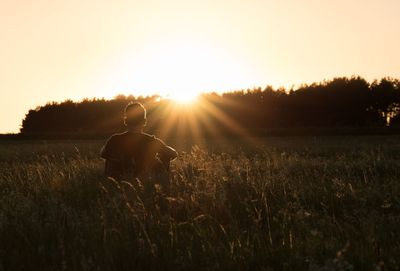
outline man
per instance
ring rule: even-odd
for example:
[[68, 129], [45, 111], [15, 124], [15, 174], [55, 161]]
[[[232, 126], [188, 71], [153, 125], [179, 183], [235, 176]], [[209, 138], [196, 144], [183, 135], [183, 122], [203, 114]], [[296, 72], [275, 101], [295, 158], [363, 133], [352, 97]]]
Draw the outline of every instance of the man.
[[146, 124], [146, 110], [142, 104], [138, 103], [131, 103], [126, 106], [125, 111], [124, 122], [127, 128], [126, 132], [119, 134], [115, 134], [110, 137], [101, 151], [101, 157], [105, 159], [105, 176], [113, 178], [117, 180], [125, 180], [129, 181], [136, 178], [143, 179], [159, 179], [155, 180], [165, 186], [168, 179], [169, 167], [170, 161], [177, 157], [177, 153], [172, 147], [168, 146], [161, 140], [152, 135], [144, 133], [143, 130]]

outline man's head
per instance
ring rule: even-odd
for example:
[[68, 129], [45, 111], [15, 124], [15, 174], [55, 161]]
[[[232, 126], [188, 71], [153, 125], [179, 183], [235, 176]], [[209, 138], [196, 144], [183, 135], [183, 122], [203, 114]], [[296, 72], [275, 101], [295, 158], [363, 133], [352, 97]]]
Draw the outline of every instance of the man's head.
[[131, 102], [126, 106], [124, 120], [125, 124], [128, 128], [132, 128], [136, 129], [143, 128], [146, 124], [147, 119], [146, 116], [146, 110], [144, 106], [140, 103], [136, 102]]

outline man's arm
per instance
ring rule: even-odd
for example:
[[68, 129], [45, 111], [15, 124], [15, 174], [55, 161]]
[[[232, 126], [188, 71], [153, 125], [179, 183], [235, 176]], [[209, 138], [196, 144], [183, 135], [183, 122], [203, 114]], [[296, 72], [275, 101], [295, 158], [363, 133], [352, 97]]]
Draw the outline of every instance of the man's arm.
[[112, 136], [106, 141], [105, 145], [101, 148], [100, 153], [101, 158], [106, 159], [106, 160], [111, 158], [112, 156], [113, 143], [114, 140], [113, 139], [114, 136]]
[[111, 177], [117, 179], [120, 175], [122, 171], [122, 166], [120, 161], [113, 152], [113, 142], [112, 137], [111, 137], [102, 148], [100, 152], [100, 154], [101, 158], [105, 159], [105, 176], [107, 177]]
[[157, 154], [158, 158], [164, 165], [168, 170], [169, 168], [170, 161], [174, 160], [178, 155], [178, 154], [175, 149], [167, 145], [161, 140], [157, 138], [154, 139], [158, 142]]
[[163, 164], [167, 171], [168, 170], [169, 172], [170, 166], [170, 162], [175, 159], [178, 155], [177, 153], [172, 147], [165, 145], [163, 149], [158, 153], [158, 157], [159, 159]]

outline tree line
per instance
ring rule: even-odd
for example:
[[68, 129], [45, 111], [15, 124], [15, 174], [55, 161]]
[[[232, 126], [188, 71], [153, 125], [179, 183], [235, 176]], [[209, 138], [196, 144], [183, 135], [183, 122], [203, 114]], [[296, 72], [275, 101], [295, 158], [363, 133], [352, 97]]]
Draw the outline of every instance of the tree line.
[[304, 128], [330, 128], [334, 129], [348, 127], [356, 128], [393, 126], [400, 127], [400, 80], [392, 78], [383, 78], [370, 83], [357, 75], [350, 78], [343, 77], [302, 86], [289, 90], [283, 88], [275, 89], [271, 86], [228, 92], [223, 94], [209, 93], [201, 95], [197, 103], [190, 106], [179, 105], [172, 101], [156, 96], [141, 97], [118, 95], [113, 100], [99, 99], [85, 99], [79, 102], [69, 100], [62, 102], [52, 102], [28, 111], [22, 122], [20, 132], [25, 135], [66, 134], [109, 134], [124, 130], [123, 113], [125, 106], [132, 101], [142, 102], [148, 110], [148, 131], [168, 135], [209, 135], [232, 134], [246, 132], [253, 134], [262, 134], [271, 129]]

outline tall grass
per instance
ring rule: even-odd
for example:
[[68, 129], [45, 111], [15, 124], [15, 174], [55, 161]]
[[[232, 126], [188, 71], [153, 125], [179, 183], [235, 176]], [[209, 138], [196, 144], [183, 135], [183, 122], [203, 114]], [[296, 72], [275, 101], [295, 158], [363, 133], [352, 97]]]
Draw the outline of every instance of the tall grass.
[[256, 148], [249, 148], [236, 142], [214, 143], [181, 151], [179, 158], [172, 164], [171, 183], [168, 195], [161, 187], [135, 181], [118, 183], [103, 177], [103, 161], [98, 158], [99, 142], [72, 141], [68, 142], [38, 142], [2, 143], [0, 151], [0, 270], [155, 270], [211, 270], [216, 269], [239, 270], [368, 270], [399, 269], [400, 241], [400, 142], [397, 137], [347, 137], [341, 138], [270, 138]]

